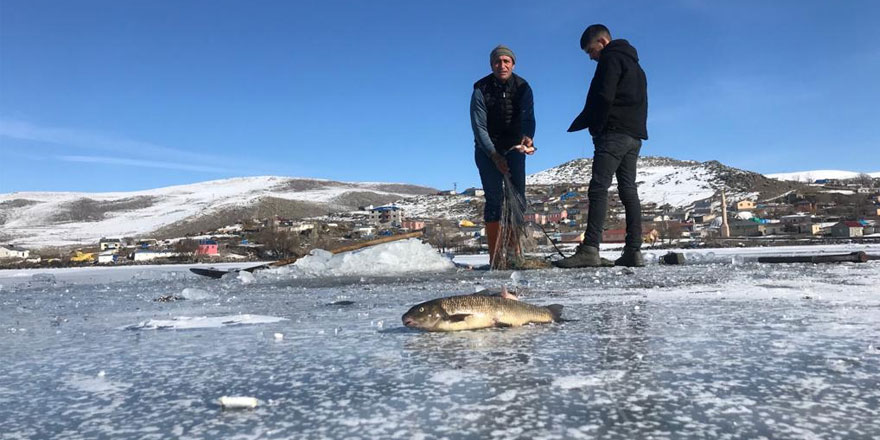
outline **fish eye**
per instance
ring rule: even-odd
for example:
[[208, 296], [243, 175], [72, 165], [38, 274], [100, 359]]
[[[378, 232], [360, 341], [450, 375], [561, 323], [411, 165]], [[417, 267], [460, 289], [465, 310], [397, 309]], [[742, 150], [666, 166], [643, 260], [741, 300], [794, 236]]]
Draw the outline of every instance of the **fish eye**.
[[420, 307], [419, 310], [419, 312], [424, 312], [424, 307]]

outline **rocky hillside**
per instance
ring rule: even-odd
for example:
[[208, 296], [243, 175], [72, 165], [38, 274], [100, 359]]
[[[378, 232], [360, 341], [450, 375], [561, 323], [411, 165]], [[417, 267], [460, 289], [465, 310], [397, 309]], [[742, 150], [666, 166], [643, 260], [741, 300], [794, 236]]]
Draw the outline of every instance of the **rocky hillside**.
[[173, 237], [229, 225], [243, 218], [265, 218], [277, 215], [290, 218], [312, 217], [339, 211], [356, 210], [359, 206], [384, 204], [405, 198], [434, 193], [435, 189], [406, 184], [341, 182], [325, 180], [266, 176], [228, 179], [143, 191], [120, 193], [23, 192], [0, 195], [0, 241], [35, 247], [95, 243], [102, 237], [135, 237], [149, 235], [158, 238]]

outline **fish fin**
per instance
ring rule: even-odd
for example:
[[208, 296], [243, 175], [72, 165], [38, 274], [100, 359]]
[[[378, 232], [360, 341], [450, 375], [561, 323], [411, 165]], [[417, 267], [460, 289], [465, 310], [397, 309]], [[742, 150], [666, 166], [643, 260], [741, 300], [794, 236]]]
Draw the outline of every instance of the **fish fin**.
[[463, 321], [470, 316], [472, 315], [470, 314], [454, 314], [449, 316], [448, 318], [450, 322], [461, 322]]
[[507, 299], [515, 300], [517, 301], [519, 300], [516, 294], [512, 293], [507, 290], [506, 286], [503, 286], [500, 295], [500, 297]]
[[558, 322], [562, 321], [561, 314], [562, 314], [563, 306], [559, 304], [553, 304], [545, 307], [551, 312], [553, 319], [554, 322]]
[[500, 328], [504, 328], [513, 327], [513, 325], [495, 320], [495, 327]]

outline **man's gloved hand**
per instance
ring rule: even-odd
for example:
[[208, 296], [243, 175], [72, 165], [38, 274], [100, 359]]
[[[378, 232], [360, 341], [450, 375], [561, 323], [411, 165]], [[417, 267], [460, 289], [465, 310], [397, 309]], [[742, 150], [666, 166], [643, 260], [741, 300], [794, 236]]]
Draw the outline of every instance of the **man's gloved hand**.
[[496, 151], [491, 154], [491, 158], [495, 164], [497, 169], [504, 175], [509, 174], [509, 169], [506, 158], [502, 155]]

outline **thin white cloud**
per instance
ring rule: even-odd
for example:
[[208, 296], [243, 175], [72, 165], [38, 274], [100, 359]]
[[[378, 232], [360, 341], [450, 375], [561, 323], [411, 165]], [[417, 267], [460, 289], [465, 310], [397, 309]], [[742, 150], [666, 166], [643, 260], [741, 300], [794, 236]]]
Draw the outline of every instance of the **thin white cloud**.
[[70, 147], [116, 152], [139, 156], [154, 157], [158, 155], [165, 157], [172, 157], [178, 160], [198, 160], [203, 161], [205, 156], [185, 151], [154, 144], [98, 133], [73, 129], [37, 126], [26, 122], [10, 120], [0, 120], [0, 137], [5, 137], [22, 140], [50, 143]]
[[87, 156], [68, 155], [64, 156], [56, 156], [55, 159], [68, 162], [75, 162], [94, 163], [116, 165], [165, 169], [221, 173], [230, 173], [234, 170], [224, 168], [209, 166], [170, 162], [165, 162], [135, 159], [95, 156]]

